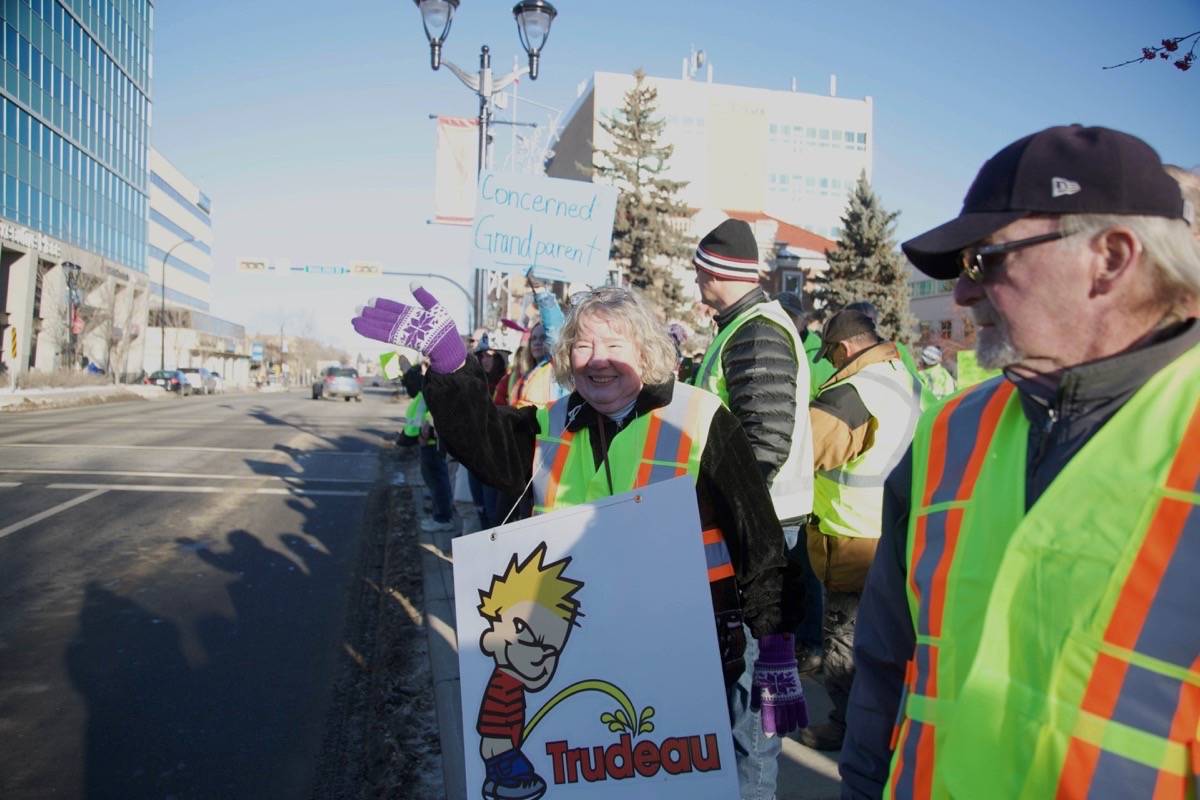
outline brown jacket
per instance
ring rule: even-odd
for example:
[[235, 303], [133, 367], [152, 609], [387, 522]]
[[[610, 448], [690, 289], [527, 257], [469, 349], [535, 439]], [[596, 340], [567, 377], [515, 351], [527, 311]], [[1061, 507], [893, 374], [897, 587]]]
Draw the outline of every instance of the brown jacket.
[[[896, 344], [884, 342], [865, 350], [827, 380], [820, 388], [809, 408], [813, 434], [814, 470], [819, 472], [842, 466], [867, 451], [874, 443], [874, 435], [879, 423], [869, 412], [855, 388], [849, 384], [835, 385], [857, 373], [870, 364], [900, 359]], [[861, 592], [877, 545], [876, 539], [847, 539], [824, 535], [814, 517], [807, 526], [808, 551], [814, 570], [829, 591]]]

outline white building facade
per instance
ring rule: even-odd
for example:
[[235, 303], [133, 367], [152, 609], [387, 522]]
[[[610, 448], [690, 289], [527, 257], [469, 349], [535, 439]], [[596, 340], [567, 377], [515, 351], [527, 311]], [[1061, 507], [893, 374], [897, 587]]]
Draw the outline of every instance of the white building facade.
[[[728, 209], [762, 212], [827, 238], [837, 239], [849, 193], [861, 172], [871, 179], [873, 151], [873, 103], [870, 97], [860, 99], [721, 84], [701, 80], [646, 77], [646, 83], [657, 90], [657, 116], [667, 121], [661, 141], [674, 146], [667, 177], [689, 182], [679, 196], [695, 209]], [[581, 88], [576, 102], [566, 116], [547, 165], [547, 176], [591, 181], [592, 148], [609, 149], [612, 141], [599, 124], [621, 110], [625, 94], [636, 85], [633, 75], [597, 72]]]
[[149, 332], [144, 349], [144, 368], [148, 373], [161, 368], [203, 367], [220, 374], [228, 386], [249, 385], [250, 346], [243, 326], [211, 315], [213, 227], [210, 198], [161, 153], [151, 147], [149, 157], [149, 209], [146, 270], [150, 289]]

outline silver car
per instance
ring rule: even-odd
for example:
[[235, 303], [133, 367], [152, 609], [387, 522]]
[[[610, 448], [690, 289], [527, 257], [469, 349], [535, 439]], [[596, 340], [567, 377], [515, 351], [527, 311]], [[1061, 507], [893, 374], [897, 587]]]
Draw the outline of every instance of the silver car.
[[342, 397], [348, 402], [352, 399], [361, 403], [362, 397], [362, 389], [361, 380], [356, 369], [348, 367], [327, 367], [320, 379], [312, 385], [312, 399], [317, 400], [327, 397]]

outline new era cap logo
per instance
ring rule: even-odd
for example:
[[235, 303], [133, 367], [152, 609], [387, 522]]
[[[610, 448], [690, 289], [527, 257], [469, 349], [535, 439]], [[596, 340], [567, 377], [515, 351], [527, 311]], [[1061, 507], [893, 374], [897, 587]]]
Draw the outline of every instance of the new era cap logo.
[[1052, 180], [1052, 198], [1071, 195], [1081, 192], [1081, 186], [1076, 182], [1064, 178], [1054, 177]]

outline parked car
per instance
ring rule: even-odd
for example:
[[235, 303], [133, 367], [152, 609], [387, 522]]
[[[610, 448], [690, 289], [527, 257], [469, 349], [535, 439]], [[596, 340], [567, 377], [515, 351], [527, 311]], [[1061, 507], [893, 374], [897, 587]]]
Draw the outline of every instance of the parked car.
[[312, 400], [318, 400], [324, 397], [343, 397], [348, 403], [352, 398], [360, 403], [362, 399], [362, 381], [355, 368], [334, 366], [324, 369], [320, 379], [312, 384]]
[[179, 370], [160, 370], [154, 372], [145, 378], [143, 383], [149, 385], [157, 385], [168, 391], [174, 392], [184, 395], [191, 393], [190, 385], [184, 373]]
[[179, 369], [186, 377], [192, 393], [209, 394], [213, 385], [210, 377], [211, 373], [205, 368], [188, 367]]

